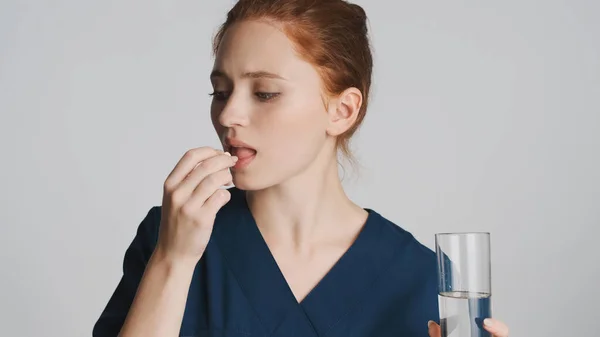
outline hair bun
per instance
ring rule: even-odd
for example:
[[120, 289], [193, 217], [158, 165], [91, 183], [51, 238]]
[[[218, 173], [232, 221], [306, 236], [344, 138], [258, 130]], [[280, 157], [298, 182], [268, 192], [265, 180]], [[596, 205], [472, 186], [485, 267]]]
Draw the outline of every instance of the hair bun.
[[352, 3], [348, 3], [349, 6], [353, 12], [360, 26], [360, 30], [363, 34], [367, 34], [368, 29], [367, 26], [367, 16], [365, 10], [359, 5]]

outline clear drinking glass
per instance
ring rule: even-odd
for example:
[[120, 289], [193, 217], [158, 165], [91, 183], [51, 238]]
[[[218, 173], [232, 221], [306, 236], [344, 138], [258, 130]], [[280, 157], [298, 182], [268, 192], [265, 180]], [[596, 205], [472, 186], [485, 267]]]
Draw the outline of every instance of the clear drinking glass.
[[490, 249], [490, 233], [440, 233], [435, 235], [435, 244], [437, 257], [438, 275], [439, 307], [441, 323], [442, 337], [488, 337], [492, 336], [483, 327], [483, 319], [491, 317], [491, 272]]

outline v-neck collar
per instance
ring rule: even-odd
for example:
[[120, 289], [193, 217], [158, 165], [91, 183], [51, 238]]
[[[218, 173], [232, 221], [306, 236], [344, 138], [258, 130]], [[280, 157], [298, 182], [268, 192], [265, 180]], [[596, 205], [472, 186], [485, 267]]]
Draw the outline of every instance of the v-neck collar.
[[353, 308], [363, 299], [366, 290], [374, 283], [391, 260], [393, 254], [397, 248], [390, 244], [383, 232], [382, 219], [380, 215], [371, 209], [366, 209], [369, 213], [363, 228], [354, 242], [350, 247], [302, 301], [298, 303], [266, 243], [251, 213], [246, 200], [245, 192], [234, 188], [231, 200], [220, 213], [213, 231], [213, 235], [229, 267], [236, 278], [242, 290], [264, 326], [268, 336], [278, 336], [277, 331], [286, 331], [285, 326], [291, 323], [296, 329], [299, 322], [303, 323], [304, 336], [325, 336]]

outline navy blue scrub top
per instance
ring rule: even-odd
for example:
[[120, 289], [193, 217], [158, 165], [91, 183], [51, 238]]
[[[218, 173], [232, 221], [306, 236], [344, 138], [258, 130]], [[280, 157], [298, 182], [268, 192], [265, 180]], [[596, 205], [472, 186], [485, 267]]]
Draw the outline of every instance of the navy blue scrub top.
[[[436, 257], [432, 251], [421, 244], [410, 234], [371, 209], [366, 209], [369, 213], [366, 223], [353, 244], [327, 274], [299, 304], [279, 269], [255, 222], [245, 199], [245, 192], [232, 188], [232, 199], [217, 214], [211, 239], [193, 274], [179, 336], [196, 337], [252, 337], [256, 336], [341, 337], [418, 337], [428, 337], [427, 324], [429, 320], [439, 322], [437, 287]], [[161, 215], [161, 207], [152, 207], [138, 228], [137, 234], [125, 253], [122, 278], [93, 329], [93, 337], [116, 337], [120, 330], [134, 297], [146, 265], [156, 244]]]

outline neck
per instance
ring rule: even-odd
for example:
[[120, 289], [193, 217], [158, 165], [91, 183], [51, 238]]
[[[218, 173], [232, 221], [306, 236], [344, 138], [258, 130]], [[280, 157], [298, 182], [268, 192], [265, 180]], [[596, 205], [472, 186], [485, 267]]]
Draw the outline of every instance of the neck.
[[247, 191], [248, 204], [265, 239], [292, 246], [298, 250], [309, 249], [313, 245], [325, 240], [329, 240], [340, 234], [340, 226], [347, 224], [351, 226], [355, 225], [356, 216], [366, 214], [364, 210], [352, 202], [345, 193], [339, 177], [337, 163], [335, 158], [329, 160], [316, 161], [303, 172], [281, 184], [257, 191]]

